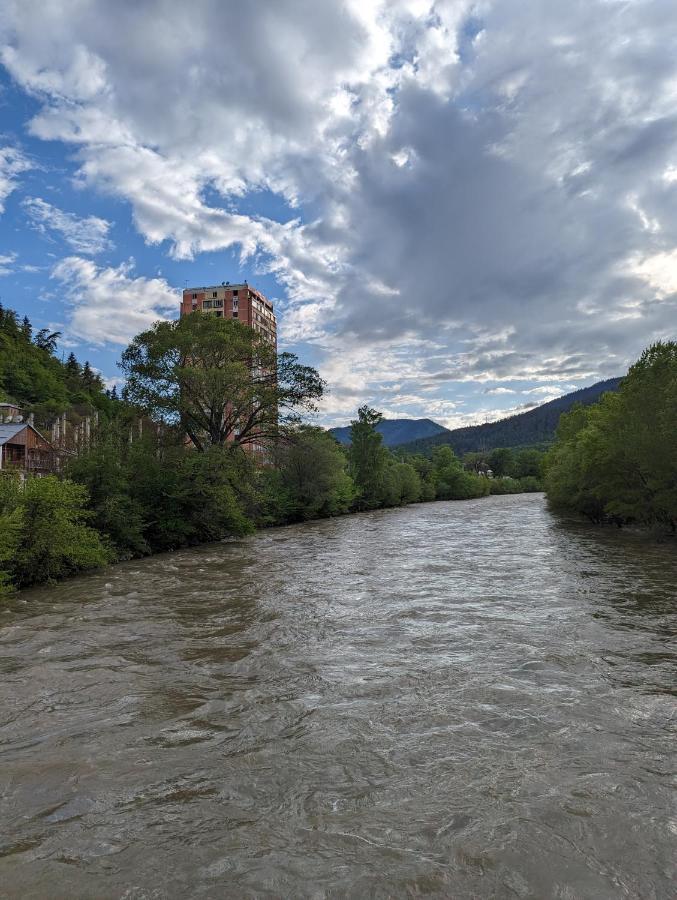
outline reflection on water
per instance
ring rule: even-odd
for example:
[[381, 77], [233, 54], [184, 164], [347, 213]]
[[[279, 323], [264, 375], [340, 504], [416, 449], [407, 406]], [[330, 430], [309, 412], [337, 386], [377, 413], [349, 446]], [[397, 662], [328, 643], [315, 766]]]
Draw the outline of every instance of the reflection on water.
[[23, 898], [346, 897], [666, 898], [672, 896], [677, 825], [669, 792], [674, 763], [677, 566], [674, 546], [553, 520], [540, 496], [525, 495], [456, 503], [436, 503], [275, 530], [247, 539], [122, 565], [95, 576], [24, 594], [0, 613], [0, 896]]

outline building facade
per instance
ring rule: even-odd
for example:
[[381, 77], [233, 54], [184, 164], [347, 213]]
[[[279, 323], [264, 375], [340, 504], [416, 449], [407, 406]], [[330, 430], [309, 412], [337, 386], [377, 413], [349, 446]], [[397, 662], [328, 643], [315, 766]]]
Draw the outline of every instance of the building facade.
[[181, 304], [181, 316], [186, 315], [198, 310], [222, 318], [236, 319], [258, 332], [273, 346], [277, 348], [277, 325], [272, 303], [259, 291], [245, 283], [241, 284], [232, 284], [225, 282], [218, 285], [188, 288], [184, 289]]

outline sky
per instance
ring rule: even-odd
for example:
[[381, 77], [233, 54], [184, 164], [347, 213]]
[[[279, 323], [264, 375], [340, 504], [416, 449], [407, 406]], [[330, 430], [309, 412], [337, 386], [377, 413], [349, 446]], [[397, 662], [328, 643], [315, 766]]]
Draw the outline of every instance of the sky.
[[344, 425], [364, 402], [393, 417], [430, 417], [451, 428], [500, 418], [626, 370], [651, 341], [676, 338], [677, 306], [677, 18], [674, 0], [246, 0], [3, 0], [0, 12], [0, 299], [35, 324], [62, 332], [58, 352], [89, 360], [111, 384], [122, 382], [116, 360], [131, 338], [160, 318], [176, 318], [182, 287], [248, 279], [275, 303], [281, 346], [317, 368], [329, 384], [319, 422]]

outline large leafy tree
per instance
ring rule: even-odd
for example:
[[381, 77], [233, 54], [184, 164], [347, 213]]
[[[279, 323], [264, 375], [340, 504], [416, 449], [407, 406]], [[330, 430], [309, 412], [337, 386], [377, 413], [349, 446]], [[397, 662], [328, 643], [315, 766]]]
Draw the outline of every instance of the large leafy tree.
[[227, 444], [237, 447], [253, 444], [270, 445], [289, 427], [298, 424], [302, 412], [313, 412], [325, 386], [315, 369], [301, 364], [293, 353], [278, 354], [257, 332], [237, 321], [217, 318], [197, 312], [176, 321], [161, 322], [137, 336], [123, 354], [121, 366], [127, 377], [126, 398], [152, 415], [180, 425], [197, 449], [203, 451], [212, 446], [222, 447]]

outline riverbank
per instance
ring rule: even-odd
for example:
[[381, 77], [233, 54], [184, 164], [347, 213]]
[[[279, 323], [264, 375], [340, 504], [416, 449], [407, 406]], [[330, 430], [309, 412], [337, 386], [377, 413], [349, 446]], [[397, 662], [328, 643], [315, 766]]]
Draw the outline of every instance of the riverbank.
[[[176, 546], [164, 547], [154, 552], [120, 553], [85, 523], [91, 518], [85, 507], [86, 497], [81, 486], [53, 478], [32, 479], [23, 487], [17, 482], [12, 485], [0, 478], [0, 494], [9, 487], [14, 491], [16, 509], [20, 509], [20, 501], [24, 499], [24, 506], [31, 510], [31, 536], [33, 547], [23, 547], [29, 566], [38, 553], [36, 547], [42, 547], [42, 555], [32, 566], [33, 576], [29, 587], [45, 584], [53, 584], [85, 573], [132, 559], [140, 559], [166, 552], [176, 552], [182, 549], [234, 538], [263, 529], [295, 525], [299, 521], [280, 521], [271, 515], [264, 515], [256, 523], [229, 513], [228, 522], [234, 533], [218, 536], [210, 535], [204, 540], [186, 541]], [[3, 538], [0, 532], [0, 599], [11, 595], [16, 589], [8, 572], [2, 569], [11, 567], [12, 533], [8, 526], [4, 533], [5, 546], [3, 552]], [[320, 521], [324, 519], [356, 514], [365, 510], [345, 509], [332, 515], [308, 517], [303, 521]], [[51, 532], [54, 538], [50, 557], [45, 548]], [[10, 506], [5, 492], [5, 509]], [[440, 501], [413, 501], [409, 504], [424, 502], [441, 502]], [[5, 515], [5, 521], [11, 523], [10, 516]], [[390, 506], [383, 508], [392, 509], [399, 507]]]

